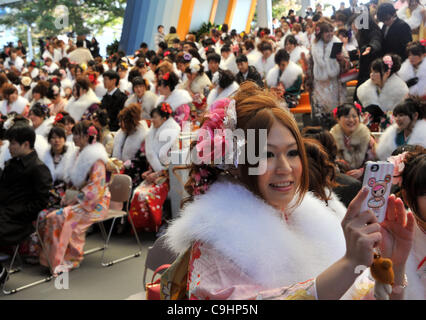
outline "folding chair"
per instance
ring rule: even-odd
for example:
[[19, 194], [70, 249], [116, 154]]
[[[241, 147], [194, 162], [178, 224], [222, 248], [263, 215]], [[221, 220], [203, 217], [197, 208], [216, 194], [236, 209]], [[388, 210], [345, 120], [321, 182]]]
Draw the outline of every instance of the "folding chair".
[[[22, 271], [18, 268], [14, 268], [14, 264], [16, 259], [19, 254], [18, 252], [20, 247], [19, 243], [16, 247], [8, 269], [8, 276], [3, 286], [2, 290], [5, 295], [13, 294], [23, 290], [49, 281], [53, 279], [53, 273], [52, 268], [48, 259], [50, 274], [49, 276], [37, 281], [24, 285], [14, 289], [9, 289], [11, 290], [6, 289], [6, 284], [10, 278], [11, 275], [20, 271]], [[41, 239], [39, 231], [39, 225], [41, 219], [37, 218], [36, 227], [36, 233], [43, 251], [46, 255], [47, 251]]]
[[[111, 202], [126, 203], [125, 211], [121, 210], [110, 209], [107, 216], [102, 220], [97, 222], [100, 228], [105, 241], [104, 246], [85, 251], [84, 255], [86, 255], [103, 250], [101, 266], [106, 267], [111, 266], [116, 263], [141, 256], [142, 247], [135, 227], [131, 217], [128, 213], [131, 199], [132, 180], [129, 175], [118, 174], [114, 175], [109, 187], [111, 195]], [[104, 257], [109, 244], [115, 222], [117, 218], [124, 218], [127, 214], [139, 248], [139, 251], [133, 254], [111, 261], [105, 262]], [[106, 235], [106, 231], [103, 222], [107, 221], [113, 219], [108, 235]]]
[[146, 282], [147, 270], [149, 269], [153, 271], [157, 269], [160, 266], [164, 264], [172, 264], [176, 260], [177, 256], [165, 246], [165, 237], [161, 236], [154, 242], [153, 246], [149, 247], [148, 250], [147, 256], [145, 261], [145, 265], [143, 277], [143, 288], [147, 287], [146, 286]]

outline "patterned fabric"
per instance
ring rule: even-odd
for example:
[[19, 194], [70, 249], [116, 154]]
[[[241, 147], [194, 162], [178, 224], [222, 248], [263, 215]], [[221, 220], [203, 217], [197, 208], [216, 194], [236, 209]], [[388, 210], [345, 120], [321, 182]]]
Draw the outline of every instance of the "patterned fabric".
[[156, 232], [161, 225], [162, 221], [162, 211], [163, 205], [167, 197], [169, 189], [169, 184], [168, 177], [164, 176], [157, 180], [156, 183], [151, 183], [144, 181], [136, 188], [131, 203], [130, 212], [129, 212], [136, 229], [151, 232]]
[[287, 300], [317, 300], [316, 293], [315, 279], [310, 279], [305, 282], [274, 289], [268, 289], [259, 284], [254, 282], [243, 270], [232, 261], [224, 256], [207, 243], [195, 242], [192, 248], [188, 271], [187, 291], [190, 300], [209, 300], [213, 299], [252, 300], [256, 299]]
[[178, 124], [182, 127], [184, 122], [190, 120], [191, 109], [189, 105], [187, 104], [183, 104], [176, 109], [173, 115], [173, 117]]
[[83, 250], [85, 242], [85, 234], [87, 230], [93, 223], [102, 219], [107, 215], [110, 201], [110, 195], [106, 181], [106, 172], [104, 163], [99, 160], [92, 167], [87, 183], [81, 189], [77, 199], [78, 203], [52, 212], [48, 213], [44, 221], [41, 222], [40, 229], [40, 233], [48, 253], [48, 257], [41, 253], [40, 258], [40, 263], [45, 266], [48, 266], [47, 259], [49, 259], [55, 274], [56, 273], [78, 267], [83, 259]]

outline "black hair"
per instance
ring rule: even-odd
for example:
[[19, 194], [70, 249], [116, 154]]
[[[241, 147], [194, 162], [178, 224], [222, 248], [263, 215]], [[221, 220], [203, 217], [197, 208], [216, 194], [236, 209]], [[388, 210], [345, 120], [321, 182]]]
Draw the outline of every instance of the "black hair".
[[221, 88], [224, 89], [230, 86], [235, 80], [235, 78], [231, 71], [227, 70], [224, 70], [220, 72], [219, 77], [219, 83], [218, 83]]
[[226, 52], [231, 52], [231, 50], [230, 46], [226, 45], [224, 45], [221, 49], [221, 53]]
[[401, 114], [404, 115], [408, 116], [413, 121], [413, 117], [416, 112], [418, 113], [418, 120], [424, 119], [426, 115], [425, 112], [426, 104], [418, 99], [408, 98], [394, 108], [393, 112], [393, 116], [395, 117]]
[[393, 4], [391, 3], [383, 3], [381, 4], [380, 4], [377, 10], [377, 19], [382, 22], [387, 20], [388, 19], [393, 17], [396, 13], [396, 9], [395, 9]]
[[6, 131], [5, 138], [10, 141], [10, 142], [15, 141], [21, 145], [28, 140], [29, 144], [29, 148], [34, 149], [34, 147], [36, 136], [34, 128], [30, 126], [27, 124], [19, 123], [15, 123], [13, 126]]
[[76, 44], [77, 48], [83, 47], [84, 45], [83, 41], [82, 40], [78, 40]]
[[51, 131], [50, 129], [47, 139], [49, 142], [51, 138], [55, 135], [59, 137], [64, 138], [65, 141], [66, 139], [66, 132], [64, 127], [62, 124], [52, 126]]
[[216, 63], [220, 63], [221, 59], [221, 56], [219, 54], [215, 53], [212, 53], [207, 56], [207, 60], [208, 62], [213, 61], [218, 62]]
[[157, 56], [155, 56], [150, 59], [150, 64], [159, 65], [160, 63], [160, 58]]
[[108, 126], [110, 121], [109, 119], [107, 110], [103, 109], [99, 109], [93, 114], [92, 118], [96, 118], [102, 127], [106, 127]]
[[177, 32], [175, 27], [173, 25], [171, 28], [170, 26], [169, 33], [171, 33], [172, 34]]
[[410, 54], [422, 57], [425, 53], [426, 50], [424, 44], [423, 46], [420, 42], [416, 41], [417, 42], [411, 42], [407, 44], [407, 55], [411, 55]]
[[36, 116], [40, 117], [44, 119], [48, 118], [50, 115], [50, 111], [47, 105], [43, 105], [40, 103], [35, 103], [32, 107], [29, 112], [34, 114]]
[[[179, 82], [179, 77], [173, 72], [169, 72], [169, 76], [168, 80], [166, 80], [163, 78], [160, 79], [158, 83], [158, 85], [162, 86], [166, 86], [169, 87], [170, 91], [172, 91], [175, 89]], [[164, 78], [164, 75], [163, 76]]]
[[[88, 135], [88, 130], [91, 126], [95, 127], [97, 132], [96, 136], [96, 140], [99, 141], [100, 135], [100, 128], [96, 127], [91, 121], [88, 120], [84, 120], [79, 122], [72, 128], [72, 131], [73, 135]], [[90, 145], [93, 141], [95, 137], [93, 136], [89, 136], [89, 140], [88, 141]]]
[[[378, 58], [372, 62], [371, 65], [371, 70], [375, 71], [380, 73], [382, 79], [384, 74], [388, 71], [389, 71], [389, 66], [384, 62], [383, 58]], [[392, 60], [392, 66], [390, 70], [390, 75], [391, 75], [399, 71], [401, 67], [401, 59], [398, 55], [394, 54], [388, 54], [384, 56], [390, 56]]]
[[159, 43], [158, 46], [160, 48], [164, 51], [165, 50], [167, 50], [168, 46], [166, 42], [163, 41]]
[[288, 62], [290, 58], [289, 54], [288, 53], [285, 49], [279, 49], [275, 55], [274, 60], [277, 65], [278, 65], [283, 61]]
[[160, 117], [168, 119], [171, 115], [170, 113], [162, 111], [161, 108], [162, 108], [162, 104], [161, 104], [155, 108], [151, 110], [150, 115], [152, 119], [153, 117], [153, 116], [156, 112], [159, 116], [160, 114]]
[[120, 80], [120, 76], [119, 75], [116, 71], [110, 70], [109, 70], [107, 71], [103, 74], [104, 79], [106, 77], [108, 77], [110, 79], [115, 79], [116, 81], [116, 86], [118, 86]]
[[146, 89], [150, 89], [147, 86], [147, 82], [146, 80], [141, 77], [143, 76], [136, 76], [138, 77], [134, 77], [131, 82], [134, 88], [135, 87], [141, 85], [145, 87]]
[[180, 44], [181, 42], [179, 38], [174, 38], [172, 41], [172, 43], [176, 44]]
[[357, 111], [358, 116], [360, 116], [360, 112], [358, 108], [353, 104], [349, 103], [345, 103], [339, 106], [338, 106], [336, 115], [337, 119], [338, 119], [343, 116], [347, 116], [350, 113], [351, 109], [355, 109], [356, 113]]
[[248, 63], [248, 59], [246, 55], [242, 54], [243, 55], [239, 55], [236, 59], [236, 63], [239, 64], [237, 63], [241, 63], [245, 62]]
[[142, 49], [148, 48], [148, 47], [147, 43], [143, 42], [140, 44], [140, 48], [144, 48]]
[[138, 69], [134, 69], [130, 70], [130, 71], [128, 75], [128, 81], [132, 83], [134, 78], [139, 77], [141, 77], [142, 76]]
[[160, 28], [164, 28], [164, 26], [163, 25], [158, 25], [157, 28], [157, 32]]

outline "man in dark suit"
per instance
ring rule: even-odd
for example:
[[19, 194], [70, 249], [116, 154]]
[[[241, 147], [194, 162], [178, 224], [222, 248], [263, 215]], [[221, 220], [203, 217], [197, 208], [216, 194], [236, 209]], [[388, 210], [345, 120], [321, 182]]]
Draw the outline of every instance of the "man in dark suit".
[[[35, 231], [32, 223], [36, 220], [40, 211], [46, 208], [49, 198], [49, 191], [52, 186], [52, 178], [49, 169], [39, 159], [34, 147], [36, 135], [33, 128], [25, 124], [17, 123], [10, 128], [6, 133], [6, 137], [9, 141], [9, 149], [12, 159], [6, 162], [4, 170], [0, 175], [0, 246], [8, 246], [18, 244]], [[0, 288], [7, 278], [7, 270], [0, 264]]]
[[206, 74], [214, 85], [217, 85], [219, 80], [219, 74], [222, 70], [219, 66], [221, 61], [221, 57], [219, 54], [215, 53], [211, 53], [207, 55], [208, 67], [209, 70], [206, 73]]
[[397, 17], [395, 7], [390, 3], [382, 3], [378, 8], [377, 13], [377, 17], [379, 21], [383, 22], [382, 32], [384, 36], [383, 47], [383, 54], [391, 53], [398, 54], [403, 62], [407, 57], [406, 48], [408, 43], [412, 41], [412, 34], [411, 29], [407, 23]]
[[100, 108], [107, 110], [108, 116], [110, 120], [109, 126], [111, 131], [118, 131], [120, 128], [117, 117], [118, 117], [119, 112], [123, 109], [125, 102], [128, 98], [126, 94], [120, 91], [118, 87], [120, 79], [119, 75], [116, 71], [109, 70], [103, 74], [104, 81], [104, 85], [108, 92], [104, 96]]
[[245, 55], [241, 55], [237, 57], [236, 61], [239, 71], [236, 76], [236, 80], [238, 84], [242, 84], [241, 83], [249, 80], [255, 82], [259, 87], [263, 88], [264, 84], [261, 76], [254, 66], [249, 66], [247, 57]]

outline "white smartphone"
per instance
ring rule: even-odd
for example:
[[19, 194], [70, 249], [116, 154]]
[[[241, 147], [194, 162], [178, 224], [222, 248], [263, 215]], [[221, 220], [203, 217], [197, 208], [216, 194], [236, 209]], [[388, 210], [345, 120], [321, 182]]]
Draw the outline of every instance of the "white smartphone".
[[368, 161], [366, 164], [363, 185], [369, 189], [369, 193], [361, 208], [361, 213], [370, 209], [375, 213], [379, 223], [383, 222], [386, 216], [387, 202], [391, 189], [392, 183], [392, 178], [394, 167], [392, 163], [385, 161], [380, 161], [376, 162]]

